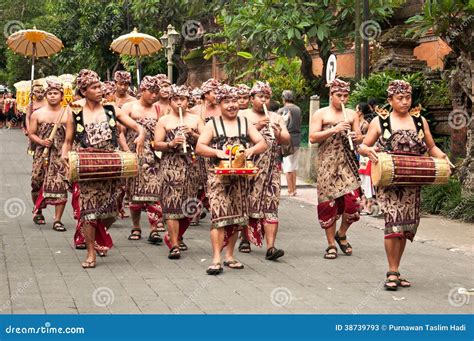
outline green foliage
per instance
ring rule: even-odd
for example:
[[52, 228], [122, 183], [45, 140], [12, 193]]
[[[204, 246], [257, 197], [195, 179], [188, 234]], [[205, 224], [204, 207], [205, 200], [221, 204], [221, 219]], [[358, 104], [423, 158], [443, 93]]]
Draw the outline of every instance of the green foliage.
[[474, 221], [474, 195], [471, 194], [461, 198], [461, 200], [457, 206], [453, 210], [442, 212], [452, 219], [458, 219], [462, 220], [466, 222], [473, 223]]
[[388, 107], [386, 89], [391, 80], [402, 79], [409, 82], [412, 86], [413, 90], [413, 106], [417, 106], [421, 102], [423, 106], [423, 100], [422, 96], [424, 92], [424, 77], [421, 72], [402, 75], [401, 73], [394, 71], [386, 71], [388, 72], [373, 73], [367, 78], [362, 80], [356, 84], [351, 94], [349, 101], [349, 105], [354, 109], [359, 102], [366, 102], [370, 98], [376, 98], [380, 107]]
[[426, 83], [426, 99], [423, 101], [428, 105], [451, 105], [451, 98], [449, 88], [447, 83], [444, 79], [440, 81], [435, 83], [433, 82]]
[[424, 186], [422, 188], [422, 198], [421, 207], [423, 211], [432, 214], [439, 214], [441, 213], [446, 214], [451, 210], [458, 206], [461, 201], [461, 185], [459, 181], [455, 178], [451, 178], [447, 184], [440, 185]]
[[362, 80], [355, 85], [355, 89], [351, 94], [349, 101], [349, 105], [353, 108], [360, 102], [366, 102], [370, 98], [376, 98], [381, 107], [388, 107], [386, 90], [389, 83], [395, 79], [401, 79], [411, 83], [413, 90], [413, 106], [421, 104], [424, 109], [430, 105], [445, 105], [451, 103], [450, 94], [446, 82], [442, 81], [437, 83], [433, 82], [427, 82], [423, 73], [419, 72], [410, 74], [404, 74], [394, 71], [373, 73], [367, 78]]
[[[297, 57], [302, 60], [302, 75], [308, 81], [312, 81], [315, 77], [312, 72], [310, 61], [311, 57], [307, 50], [307, 45], [314, 44], [323, 60], [326, 60], [333, 49], [344, 50], [346, 46], [354, 37], [354, 5], [353, 0], [326, 0], [318, 2], [307, 2], [295, 0], [283, 1], [261, 0], [256, 0], [247, 2], [229, 1], [221, 11], [217, 21], [222, 26], [222, 31], [209, 36], [217, 42], [206, 50], [207, 56], [217, 55], [227, 62], [226, 73], [232, 73], [238, 67], [241, 74], [251, 74], [260, 69], [263, 63], [274, 56], [291, 58]], [[371, 16], [374, 20], [381, 21], [392, 15], [394, 8], [400, 5], [403, 1], [391, 1], [371, 0], [370, 5]], [[311, 84], [321, 88], [322, 82]], [[241, 51], [245, 53], [239, 55]]]
[[422, 198], [421, 207], [424, 212], [431, 214], [440, 214], [452, 219], [459, 219], [468, 222], [474, 222], [474, 194], [462, 195], [461, 184], [456, 177], [452, 177], [447, 184], [427, 186], [423, 186], [421, 192]]
[[462, 51], [467, 52], [472, 48], [473, 42], [472, 35], [474, 28], [474, 5], [472, 1], [466, 0], [425, 0], [423, 7], [423, 12], [408, 19], [406, 22], [413, 26], [407, 32], [407, 36], [420, 37], [425, 35], [428, 31], [432, 30], [434, 34], [440, 37], [452, 48], [458, 57]]

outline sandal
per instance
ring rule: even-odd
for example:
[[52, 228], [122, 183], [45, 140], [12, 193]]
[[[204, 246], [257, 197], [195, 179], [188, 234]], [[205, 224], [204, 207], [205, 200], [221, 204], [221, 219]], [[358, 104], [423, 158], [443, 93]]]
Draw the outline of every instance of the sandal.
[[250, 242], [246, 240], [242, 240], [240, 243], [238, 248], [239, 252], [244, 253], [250, 253], [251, 251], [251, 247]]
[[163, 223], [162, 222], [158, 222], [160, 223], [157, 223], [156, 231], [159, 232], [166, 232], [166, 230]]
[[44, 225], [45, 223], [45, 219], [43, 214], [39, 213], [39, 214], [34, 215], [33, 220], [33, 222], [37, 225]]
[[[384, 284], [384, 288], [387, 290], [391, 291], [395, 291], [397, 290], [400, 283], [399, 278], [398, 280], [399, 273], [398, 272], [390, 271], [386, 273], [386, 277], [387, 277]], [[392, 279], [388, 278], [391, 276], [396, 276], [397, 278], [397, 279]], [[389, 285], [389, 283], [393, 283], [396, 285]]]
[[213, 263], [207, 268], [206, 273], [209, 275], [217, 275], [223, 272], [223, 269], [221, 263]]
[[164, 242], [163, 241], [163, 240], [156, 229], [151, 231], [148, 238], [148, 242], [153, 243], [151, 244], [156, 244]]
[[181, 239], [179, 241], [179, 249], [182, 251], [187, 251], [188, 249], [187, 245], [184, 242], [182, 236]]
[[[338, 257], [337, 250], [336, 246], [330, 245], [325, 251], [324, 258], [327, 259], [336, 259]], [[332, 253], [331, 250], [334, 250]]]
[[96, 267], [96, 263], [95, 261], [91, 261], [91, 262], [86, 261], [82, 263], [82, 267], [85, 269], [88, 268], [94, 268]]
[[274, 247], [270, 247], [272, 248], [268, 249], [266, 254], [265, 259], [275, 261], [284, 255], [284, 250], [278, 249]]
[[403, 288], [407, 288], [411, 287], [411, 281], [410, 283], [407, 279], [403, 278], [400, 278], [400, 273], [398, 273], [399, 286]]
[[65, 228], [63, 223], [60, 221], [55, 221], [53, 224], [53, 230], [60, 232], [62, 232], [66, 231], [66, 228]]
[[96, 242], [94, 242], [94, 248], [97, 253], [100, 257], [106, 257], [109, 249], [106, 247], [101, 246]]
[[131, 229], [131, 233], [128, 238], [128, 240], [140, 240], [141, 238], [141, 228], [135, 227]]
[[174, 246], [170, 249], [168, 257], [170, 259], [179, 259], [180, 257], [180, 251], [179, 246]]
[[[345, 255], [349, 256], [353, 255], [352, 254], [352, 247], [348, 241], [346, 244], [342, 244], [341, 241], [343, 241], [347, 240], [347, 236], [339, 236], [338, 232], [336, 232], [335, 237], [335, 239], [341, 250]], [[351, 249], [350, 251], [346, 250], [348, 249]]]
[[96, 260], [90, 261], [86, 259], [87, 260], [81, 263], [83, 264], [81, 264], [84, 269], [89, 268], [95, 268], [96, 266]]
[[78, 243], [80, 244], [76, 244], [75, 248], [77, 249], [84, 250], [82, 249], [87, 249], [87, 247], [85, 243]]
[[229, 261], [225, 261], [224, 260], [223, 265], [232, 269], [243, 269], [244, 267], [244, 265], [238, 261], [236, 260], [233, 260]]

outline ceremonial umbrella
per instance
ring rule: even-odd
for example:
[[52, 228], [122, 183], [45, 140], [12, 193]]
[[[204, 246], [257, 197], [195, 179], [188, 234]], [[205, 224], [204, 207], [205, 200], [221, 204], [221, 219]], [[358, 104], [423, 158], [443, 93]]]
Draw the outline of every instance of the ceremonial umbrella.
[[150, 35], [138, 32], [135, 27], [131, 33], [117, 37], [111, 44], [110, 48], [114, 51], [122, 55], [127, 55], [136, 56], [137, 74], [137, 84], [139, 87], [140, 81], [139, 64], [139, 60], [140, 56], [149, 55], [159, 51], [162, 47], [160, 41], [156, 38]]
[[31, 72], [30, 95], [30, 107], [32, 104], [32, 99], [33, 93], [32, 91], [34, 79], [34, 75], [35, 61], [36, 57], [48, 57], [60, 51], [63, 47], [62, 41], [54, 35], [48, 32], [36, 29], [34, 26], [33, 29], [21, 30], [10, 35], [7, 40], [7, 45], [13, 52], [27, 56], [31, 56], [32, 60]]

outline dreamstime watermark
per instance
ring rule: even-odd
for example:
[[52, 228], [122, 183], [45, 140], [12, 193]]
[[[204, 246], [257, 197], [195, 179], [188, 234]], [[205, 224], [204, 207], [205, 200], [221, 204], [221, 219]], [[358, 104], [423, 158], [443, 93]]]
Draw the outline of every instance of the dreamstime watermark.
[[10, 20], [12, 21], [8, 21], [4, 26], [4, 30], [3, 31], [5, 38], [7, 38], [12, 34], [25, 29], [25, 26], [23, 22], [16, 20]]
[[463, 21], [459, 28], [452, 30], [450, 30], [448, 35], [446, 38], [447, 42], [449, 43], [458, 36], [463, 33], [466, 28], [473, 22], [474, 22], [474, 15], [470, 15], [467, 19]]
[[470, 291], [465, 288], [460, 286], [456, 286], [449, 291], [448, 296], [448, 301], [451, 306], [456, 307], [461, 307], [468, 304], [470, 300], [470, 295], [474, 295], [474, 292]]
[[115, 296], [113, 290], [107, 287], [100, 287], [95, 290], [94, 291], [92, 295], [92, 299], [95, 305], [99, 307], [104, 307], [111, 306], [115, 300]]
[[450, 127], [456, 130], [458, 130], [467, 127], [471, 122], [471, 118], [467, 112], [463, 110], [459, 109], [454, 109], [456, 110], [451, 111], [448, 116], [448, 123]]
[[195, 20], [187, 20], [182, 26], [181, 31], [182, 35], [186, 41], [193, 41], [198, 40], [203, 37], [203, 36], [205, 32], [203, 25], [199, 21]]
[[3, 209], [7, 217], [12, 218], [17, 218], [25, 214], [26, 210], [26, 206], [24, 201], [20, 198], [14, 197], [15, 198], [10, 198], [6, 200], [4, 204]]
[[384, 286], [383, 285], [384, 282], [383, 281], [379, 283], [372, 289], [372, 291], [350, 312], [353, 314], [359, 314], [359, 311], [366, 307], [368, 304], [368, 302], [371, 298], [375, 298], [377, 294], [381, 292]]
[[193, 291], [184, 301], [181, 305], [177, 307], [174, 311], [175, 314], [180, 314], [182, 309], [186, 308], [191, 302], [193, 302], [196, 297], [200, 295], [203, 290], [210, 284], [211, 280], [209, 277], [206, 281], [200, 284]]
[[271, 302], [274, 306], [281, 307], [285, 306], [291, 303], [292, 299], [293, 299], [291, 291], [287, 288], [285, 287], [278, 287], [274, 289], [273, 289], [270, 295]]
[[202, 208], [202, 203], [199, 199], [195, 198], [189, 198], [185, 201], [184, 201], [181, 207], [182, 211], [185, 216], [189, 218], [193, 218], [201, 212]]
[[34, 281], [32, 277], [30, 277], [27, 281], [23, 283], [20, 287], [16, 289], [12, 295], [11, 295], [9, 300], [2, 305], [0, 307], [0, 311], [3, 311], [7, 309], [12, 305], [14, 301], [18, 299], [23, 293], [25, 291], [32, 285]]
[[370, 20], [362, 22], [359, 28], [359, 33], [361, 37], [365, 40], [367, 40], [371, 41], [377, 39], [380, 35], [382, 31], [380, 24], [374, 20]]
[[102, 37], [107, 33], [114, 24], [118, 20], [120, 19], [122, 15], [121, 13], [117, 13], [109, 20], [103, 25], [100, 27], [98, 31], [94, 33], [86, 43], [85, 46], [86, 48], [90, 48], [92, 44], [96, 43]]

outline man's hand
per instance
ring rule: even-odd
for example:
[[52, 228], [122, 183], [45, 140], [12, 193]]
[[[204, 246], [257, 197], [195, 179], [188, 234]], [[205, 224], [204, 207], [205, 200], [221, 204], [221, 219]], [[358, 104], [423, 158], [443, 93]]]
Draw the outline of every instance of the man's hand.
[[50, 139], [49, 138], [41, 140], [41, 145], [45, 147], [50, 148], [52, 145], [53, 141]]
[[222, 150], [216, 150], [216, 157], [220, 159], [227, 159], [230, 157]]
[[268, 125], [270, 121], [269, 120], [267, 117], [263, 117], [265, 118], [261, 118], [255, 125], [256, 129], [259, 130], [263, 129], [264, 127]]
[[244, 150], [246, 151], [244, 152], [247, 159], [252, 157], [254, 155], [255, 151], [254, 147], [252, 147]]
[[349, 122], [343, 121], [341, 122], [340, 122], [333, 128], [336, 134], [342, 131], [346, 131], [351, 130], [351, 126]]

